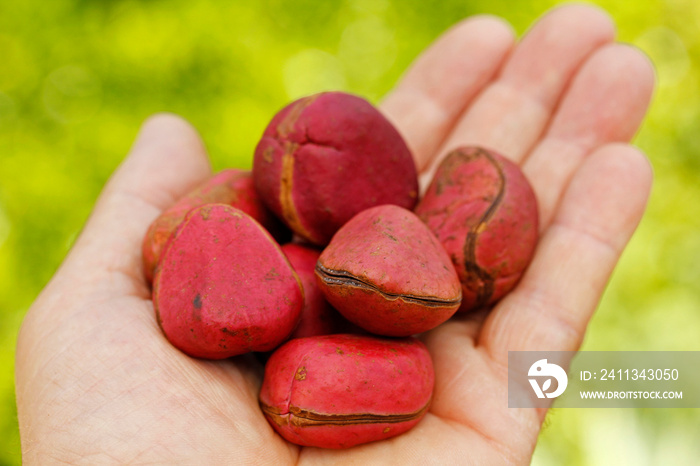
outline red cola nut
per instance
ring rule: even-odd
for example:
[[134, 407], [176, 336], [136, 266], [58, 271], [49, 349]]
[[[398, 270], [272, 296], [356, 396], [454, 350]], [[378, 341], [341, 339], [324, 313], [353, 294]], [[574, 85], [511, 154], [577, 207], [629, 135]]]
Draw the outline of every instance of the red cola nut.
[[286, 256], [299, 277], [304, 289], [304, 306], [299, 324], [289, 338], [298, 338], [344, 332], [349, 332], [352, 324], [346, 321], [326, 300], [318, 285], [315, 274], [315, 267], [321, 252], [311, 246], [294, 243], [289, 243], [282, 246], [281, 250]]
[[430, 330], [451, 317], [459, 307], [461, 300], [461, 286], [453, 265], [438, 240], [414, 213], [397, 206], [385, 205], [366, 210], [355, 216], [338, 231], [319, 258], [316, 273], [322, 291], [330, 303], [347, 319], [370, 332], [390, 336], [406, 336]]
[[479, 147], [461, 147], [451, 152], [439, 167], [424, 197], [414, 211], [430, 228], [440, 240], [453, 261], [463, 287], [463, 299], [460, 311], [467, 311], [493, 304], [514, 287], [533, 256], [538, 236], [538, 214], [536, 197], [528, 181], [518, 166], [499, 154]]
[[227, 204], [237, 208], [251, 216], [264, 226], [278, 241], [282, 242], [290, 238], [289, 230], [266, 208], [255, 191], [251, 172], [234, 169], [226, 169], [214, 175], [163, 212], [150, 226], [143, 240], [142, 247], [142, 252], [144, 263], [144, 272], [148, 281], [152, 281], [155, 270], [165, 246], [172, 234], [192, 208], [210, 203], [218, 203]]
[[191, 210], [166, 247], [154, 280], [153, 302], [159, 324], [169, 341], [175, 346], [191, 356], [212, 359], [221, 359], [253, 351], [269, 351], [283, 342], [293, 331], [299, 320], [304, 298], [301, 283], [275, 241], [261, 225], [242, 211], [223, 204], [208, 204]]
[[400, 135], [388, 120], [368, 102], [356, 96], [338, 92], [327, 92], [303, 98], [292, 103], [277, 113], [266, 129], [255, 151], [253, 170], [255, 185], [263, 200], [296, 234], [317, 245], [326, 245], [337, 229], [362, 210], [381, 204], [393, 204], [411, 209], [417, 201], [418, 184], [415, 166], [411, 153]]
[[398, 339], [382, 339], [364, 336], [341, 334], [291, 340], [274, 352], [267, 364], [260, 394], [260, 405], [269, 423], [285, 439], [298, 445], [328, 448], [347, 448], [360, 444], [389, 438], [401, 434], [417, 424], [429, 409], [434, 383], [434, 372], [429, 353], [423, 344], [414, 338]]

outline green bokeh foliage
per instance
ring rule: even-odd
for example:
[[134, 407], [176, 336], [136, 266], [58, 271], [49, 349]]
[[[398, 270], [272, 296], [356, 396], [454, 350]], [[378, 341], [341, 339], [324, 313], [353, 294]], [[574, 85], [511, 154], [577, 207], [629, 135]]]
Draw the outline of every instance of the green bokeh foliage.
[[[151, 113], [165, 110], [181, 114], [196, 126], [207, 144], [214, 168], [250, 167], [252, 151], [268, 119], [286, 102], [301, 95], [325, 89], [341, 89], [361, 94], [376, 102], [387, 93], [413, 58], [446, 28], [470, 14], [489, 13], [505, 17], [521, 35], [535, 18], [558, 2], [551, 1], [461, 0], [233, 1], [193, 0], [151, 1], [28, 0], [0, 2], [0, 312], [0, 463], [17, 464], [20, 460], [13, 386], [14, 345], [22, 317], [59, 265], [87, 217], [102, 186], [128, 150], [141, 122]], [[692, 0], [633, 2], [614, 0], [599, 3], [613, 15], [619, 27], [619, 40], [636, 44], [651, 56], [657, 67], [659, 83], [650, 115], [635, 141], [652, 159], [656, 180], [648, 212], [618, 268], [583, 346], [590, 350], [700, 350], [700, 202], [700, 37], [694, 19], [700, 18], [700, 6]], [[696, 438], [700, 421], [695, 410], [552, 410], [535, 455], [535, 464], [678, 464], [700, 458]]]

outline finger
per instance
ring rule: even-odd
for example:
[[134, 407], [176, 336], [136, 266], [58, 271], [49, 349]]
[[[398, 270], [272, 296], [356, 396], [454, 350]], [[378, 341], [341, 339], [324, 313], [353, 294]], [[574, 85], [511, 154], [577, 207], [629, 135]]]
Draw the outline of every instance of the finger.
[[401, 132], [415, 157], [418, 168], [422, 169], [433, 155], [463, 109], [494, 76], [513, 45], [514, 34], [510, 26], [501, 19], [489, 16], [475, 16], [456, 25], [444, 34], [416, 60], [398, 85], [381, 104], [382, 110]]
[[581, 5], [571, 5], [556, 9], [542, 18], [521, 41], [505, 64], [500, 77], [482, 93], [460, 120], [440, 150], [440, 154], [433, 162], [427, 176], [428, 180], [446, 152], [457, 146], [468, 144], [481, 145], [500, 152], [515, 161], [520, 161], [540, 136], [568, 83], [586, 57], [601, 46], [614, 39], [614, 27], [609, 17], [599, 8]]
[[508, 350], [549, 350], [572, 351], [579, 347], [589, 320], [597, 305], [615, 264], [642, 216], [650, 190], [652, 175], [650, 166], [644, 155], [633, 147], [617, 143], [601, 147], [588, 157], [572, 180], [552, 223], [541, 239], [533, 261], [515, 290], [500, 303], [486, 321], [477, 344], [484, 347], [493, 359], [506, 366]]
[[646, 112], [654, 88], [654, 70], [648, 58], [636, 48], [618, 44], [611, 44], [600, 49], [585, 63], [566, 93], [544, 137], [523, 163], [523, 170], [530, 181], [537, 196], [540, 210], [540, 228], [543, 232], [549, 223], [561, 194], [572, 175], [587, 154], [599, 146], [611, 142], [626, 142], [630, 140], [638, 128]]
[[157, 215], [198, 184], [211, 172], [203, 144], [195, 130], [184, 120], [174, 115], [160, 114], [150, 118], [144, 123], [128, 156], [110, 179], [99, 198], [93, 212], [64, 267], [79, 273], [89, 270], [98, 272], [89, 274], [91, 279], [100, 278], [100, 272], [110, 273], [119, 272], [129, 278], [125, 284], [130, 287], [136, 282], [142, 283], [140, 244], [148, 226]]

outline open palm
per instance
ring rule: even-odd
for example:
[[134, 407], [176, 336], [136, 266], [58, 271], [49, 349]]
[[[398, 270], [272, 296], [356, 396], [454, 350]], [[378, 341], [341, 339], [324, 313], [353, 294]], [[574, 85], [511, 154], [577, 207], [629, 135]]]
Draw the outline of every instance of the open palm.
[[342, 451], [298, 447], [285, 442], [271, 430], [256, 403], [263, 369], [250, 355], [217, 362], [191, 359], [169, 345], [156, 324], [149, 290], [141, 271], [140, 242], [148, 226], [158, 214], [211, 173], [203, 146], [192, 127], [169, 114], [152, 117], [144, 126], [130, 154], [107, 185], [74, 249], [25, 317], [18, 344], [16, 368], [17, 400], [24, 461], [28, 464], [54, 462], [258, 463], [315, 462], [476, 464], [529, 463], [545, 411], [507, 408], [507, 350], [576, 350], [616, 261], [643, 213], [651, 182], [650, 166], [639, 150], [627, 145], [644, 116], [653, 86], [653, 71], [646, 57], [631, 47], [613, 43], [615, 29], [606, 14], [587, 6], [566, 6], [544, 16], [517, 45], [507, 24], [493, 17], [472, 17], [448, 31], [420, 56], [381, 107], [405, 137], [427, 179], [442, 156], [456, 145], [476, 144], [495, 149], [520, 164], [533, 185], [541, 210], [541, 235], [535, 258], [518, 286], [491, 311], [457, 317], [423, 336], [435, 364], [436, 384], [432, 409], [414, 430], [395, 438]]

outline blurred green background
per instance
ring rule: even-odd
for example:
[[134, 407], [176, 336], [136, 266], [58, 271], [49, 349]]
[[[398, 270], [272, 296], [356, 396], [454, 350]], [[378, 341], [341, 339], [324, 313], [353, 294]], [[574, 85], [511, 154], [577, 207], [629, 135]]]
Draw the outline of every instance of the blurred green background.
[[[254, 146], [270, 116], [290, 99], [324, 89], [349, 90], [377, 102], [393, 85], [413, 58], [445, 29], [462, 18], [479, 12], [504, 16], [520, 34], [556, 1], [467, 0], [225, 1], [24, 0], [0, 2], [0, 313], [0, 463], [19, 464], [20, 458], [13, 386], [14, 346], [22, 316], [56, 270], [87, 217], [103, 184], [126, 153], [141, 123], [151, 113], [167, 110], [183, 115], [197, 127], [208, 146], [215, 170], [230, 166], [249, 167]], [[700, 94], [700, 3], [693, 0], [645, 1], [613, 0], [599, 3], [617, 20], [620, 40], [638, 45], [654, 59], [658, 74], [658, 86], [649, 116], [635, 141], [651, 157], [657, 177], [648, 211], [614, 276], [584, 344], [586, 350], [700, 350]], [[534, 464], [696, 464], [700, 459], [700, 413], [696, 410], [554, 410], [549, 415], [534, 458]]]

